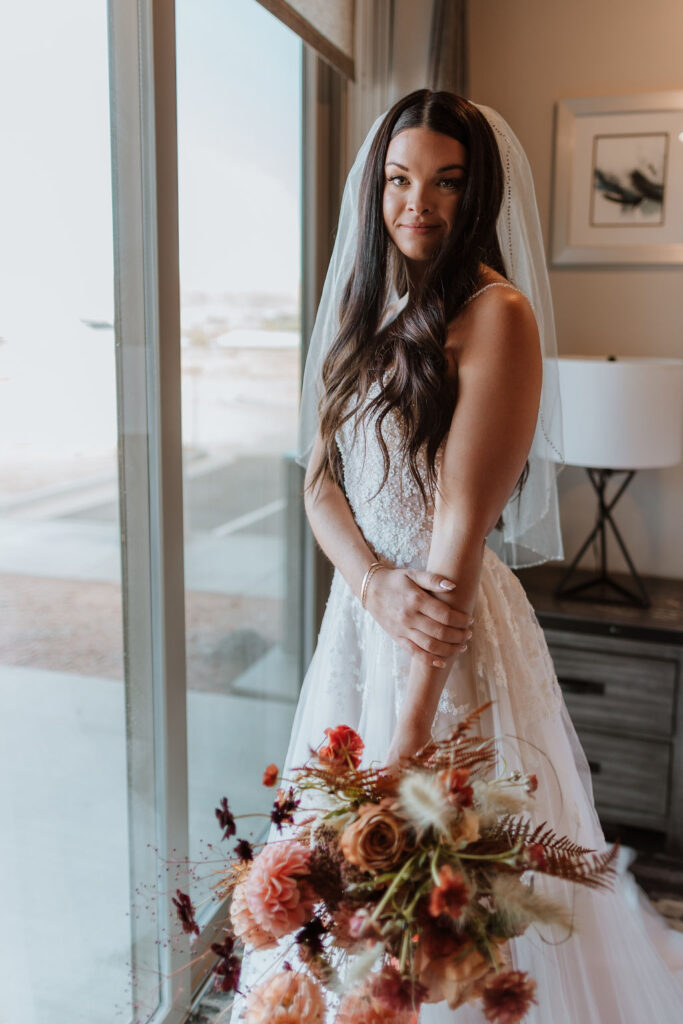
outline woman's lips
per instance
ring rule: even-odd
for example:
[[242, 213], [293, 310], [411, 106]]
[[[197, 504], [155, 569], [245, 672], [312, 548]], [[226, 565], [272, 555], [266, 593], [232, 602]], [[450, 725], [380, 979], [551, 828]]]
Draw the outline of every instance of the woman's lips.
[[419, 234], [422, 233], [426, 233], [432, 230], [436, 229], [437, 225], [422, 225], [418, 226], [408, 225], [400, 225], [405, 229]]

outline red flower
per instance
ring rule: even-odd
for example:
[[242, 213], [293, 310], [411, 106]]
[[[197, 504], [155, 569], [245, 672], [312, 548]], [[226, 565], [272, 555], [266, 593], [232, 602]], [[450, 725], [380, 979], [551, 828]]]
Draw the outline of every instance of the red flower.
[[531, 794], [535, 793], [538, 788], [538, 780], [536, 774], [531, 774], [527, 776], [527, 780], [525, 788], [527, 792]]
[[262, 784], [266, 787], [272, 787], [276, 782], [279, 774], [277, 766], [274, 764], [270, 764], [265, 770], [263, 774]]
[[526, 972], [511, 970], [496, 974], [485, 985], [482, 998], [482, 1005], [486, 1019], [493, 1024], [517, 1024], [529, 1010], [532, 1002], [536, 1002], [535, 998], [536, 982], [528, 977]]
[[329, 728], [325, 729], [325, 734], [329, 740], [318, 752], [318, 756], [321, 760], [329, 762], [331, 766], [346, 767], [352, 767], [356, 769], [360, 766], [364, 745], [362, 740], [356, 731], [346, 725], [340, 725], [333, 729]]
[[447, 799], [451, 804], [464, 808], [470, 808], [473, 803], [473, 787], [469, 784], [470, 773], [468, 768], [451, 768], [441, 772], [440, 777]]
[[438, 917], [442, 914], [446, 914], [455, 920], [461, 915], [463, 908], [467, 906], [470, 900], [469, 888], [465, 879], [460, 872], [455, 872], [450, 865], [446, 864], [439, 870], [439, 885], [432, 889], [429, 900], [429, 912], [432, 917]]

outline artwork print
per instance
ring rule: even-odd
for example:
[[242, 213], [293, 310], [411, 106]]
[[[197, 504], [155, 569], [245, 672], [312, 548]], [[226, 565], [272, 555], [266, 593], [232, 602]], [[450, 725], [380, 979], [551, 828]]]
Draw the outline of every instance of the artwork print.
[[555, 108], [553, 187], [550, 244], [551, 265], [662, 265], [679, 266], [683, 264], [683, 90], [625, 96], [585, 97], [557, 100]]
[[664, 224], [665, 186], [668, 156], [668, 136], [664, 133], [596, 135], [593, 144], [592, 189], [590, 208], [590, 224], [595, 227], [606, 226], [610, 227], [644, 225], [655, 226]]

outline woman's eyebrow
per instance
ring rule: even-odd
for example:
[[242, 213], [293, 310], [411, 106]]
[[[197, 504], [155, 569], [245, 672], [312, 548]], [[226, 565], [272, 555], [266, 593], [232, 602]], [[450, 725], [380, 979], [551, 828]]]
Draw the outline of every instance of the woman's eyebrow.
[[[463, 165], [457, 164], [451, 164], [438, 168], [435, 173], [442, 173], [449, 170], [456, 169], [465, 171], [466, 169]], [[386, 167], [391, 164], [400, 168], [404, 170], [409, 170], [409, 168], [395, 161], [387, 161]]]

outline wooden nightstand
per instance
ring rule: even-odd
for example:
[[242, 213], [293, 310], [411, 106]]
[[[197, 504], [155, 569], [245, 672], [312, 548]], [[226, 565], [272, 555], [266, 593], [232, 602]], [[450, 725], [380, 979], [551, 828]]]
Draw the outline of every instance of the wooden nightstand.
[[653, 605], [648, 609], [555, 598], [553, 592], [564, 570], [552, 565], [516, 571], [543, 628], [569, 711], [591, 766], [596, 805], [602, 821], [613, 825], [652, 829], [666, 833], [668, 853], [683, 855], [683, 580], [648, 578], [644, 580]]

